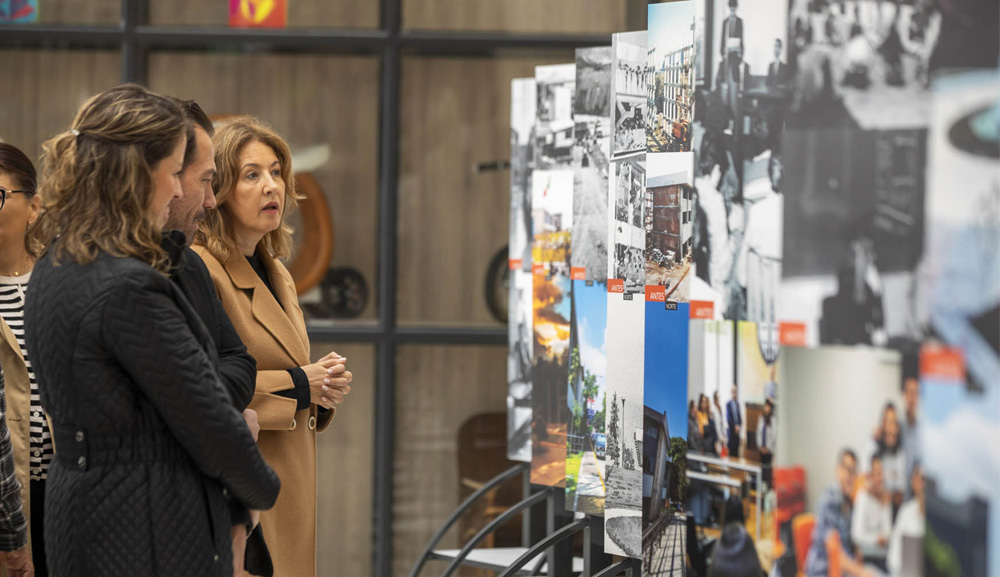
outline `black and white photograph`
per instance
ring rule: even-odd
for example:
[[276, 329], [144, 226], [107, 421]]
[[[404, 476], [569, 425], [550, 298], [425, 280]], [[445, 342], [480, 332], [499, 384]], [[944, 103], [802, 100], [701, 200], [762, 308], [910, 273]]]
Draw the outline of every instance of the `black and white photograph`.
[[717, 318], [775, 323], [781, 276], [784, 173], [783, 135], [790, 94], [791, 80], [786, 52], [786, 0], [769, 0], [745, 6], [738, 0], [708, 1], [700, 5], [696, 18], [696, 52], [702, 56], [696, 71], [696, 103], [692, 142], [695, 158], [696, 209], [693, 254], [696, 276], [692, 283], [692, 300], [713, 301]]
[[612, 157], [645, 150], [646, 142], [644, 119], [646, 114], [647, 94], [646, 88], [648, 72], [646, 68], [647, 47], [646, 42], [647, 35], [646, 30], [612, 35], [613, 58], [612, 63], [613, 78], [612, 83], [611, 118], [613, 135], [612, 140]]
[[612, 278], [624, 280], [624, 291], [630, 294], [641, 293], [645, 284], [645, 234], [642, 218], [642, 214], [645, 192], [645, 152], [615, 160], [610, 166], [609, 186], [614, 185], [614, 189], [609, 194], [609, 208], [613, 217], [608, 220], [610, 229], [608, 241], [613, 250], [609, 250], [609, 272]]
[[919, 338], [922, 332], [916, 313], [916, 269], [922, 255], [924, 241], [926, 130], [865, 131], [847, 128], [835, 130], [789, 130], [786, 139], [790, 170], [785, 177], [788, 187], [784, 208], [784, 253], [780, 316], [783, 322], [801, 323], [805, 327], [806, 346], [825, 344], [888, 346]]
[[607, 327], [606, 453], [605, 549], [608, 553], [640, 558], [642, 550], [642, 500], [643, 480], [642, 463], [644, 436], [644, 379], [645, 303], [642, 298], [625, 299], [633, 295], [609, 292]]
[[573, 269], [583, 269], [584, 280], [597, 280], [603, 284], [608, 277], [607, 217], [609, 186], [608, 182], [610, 125], [610, 97], [612, 48], [608, 46], [576, 50], [576, 69], [577, 75], [574, 118], [576, 143], [572, 155], [572, 166], [574, 175], [573, 224], [570, 264]]
[[532, 318], [531, 199], [531, 166], [533, 162], [532, 131], [535, 121], [536, 94], [534, 78], [513, 79], [511, 86], [511, 167], [510, 188], [511, 200], [509, 246], [508, 317], [508, 395], [507, 399], [508, 419], [508, 458], [516, 461], [531, 462], [531, 392], [532, 388], [531, 373], [533, 339]]
[[536, 66], [536, 115], [534, 156], [536, 169], [569, 168], [571, 164], [575, 142], [574, 135], [574, 97], [576, 77], [575, 64]]
[[665, 287], [665, 300], [675, 302], [689, 302], [690, 296], [694, 218], [694, 191], [692, 185], [692, 155], [688, 153], [647, 153], [648, 172], [644, 197], [645, 267], [645, 284]]
[[676, 152], [688, 152], [691, 148], [691, 124], [693, 120], [694, 90], [694, 56], [695, 0], [678, 0], [672, 2], [650, 5], [648, 9], [647, 92], [647, 119], [646, 126], [647, 152], [653, 153]]

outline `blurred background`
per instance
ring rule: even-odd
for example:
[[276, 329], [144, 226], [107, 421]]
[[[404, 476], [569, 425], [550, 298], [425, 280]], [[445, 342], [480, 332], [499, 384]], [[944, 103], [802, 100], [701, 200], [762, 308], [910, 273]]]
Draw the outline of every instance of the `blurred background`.
[[[646, 29], [645, 0], [288, 0], [285, 28], [231, 28], [229, 0], [37, 0], [35, 21], [0, 24], [0, 136], [37, 160], [44, 140], [66, 129], [79, 105], [92, 94], [125, 81], [136, 81], [169, 95], [197, 100], [212, 117], [249, 113], [269, 122], [292, 146], [300, 186], [308, 196], [297, 218], [297, 253], [292, 259], [310, 329], [314, 358], [335, 350], [348, 358], [355, 377], [353, 390], [330, 430], [319, 437], [319, 575], [405, 575], [431, 536], [463, 498], [480, 483], [511, 464], [505, 461], [506, 362], [505, 281], [509, 202], [510, 80], [533, 75], [535, 65], [572, 62], [575, 47], [609, 44], [612, 32]], [[455, 548], [470, 528], [463, 525], [441, 544]], [[518, 524], [507, 538], [519, 542]]]

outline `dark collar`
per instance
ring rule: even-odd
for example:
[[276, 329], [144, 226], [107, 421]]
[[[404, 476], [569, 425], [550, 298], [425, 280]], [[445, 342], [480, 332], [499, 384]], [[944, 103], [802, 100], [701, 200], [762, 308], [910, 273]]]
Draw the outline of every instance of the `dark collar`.
[[171, 276], [175, 275], [182, 267], [183, 263], [184, 253], [187, 246], [186, 237], [182, 231], [173, 230], [163, 233], [161, 247], [167, 252], [169, 261], [168, 271]]

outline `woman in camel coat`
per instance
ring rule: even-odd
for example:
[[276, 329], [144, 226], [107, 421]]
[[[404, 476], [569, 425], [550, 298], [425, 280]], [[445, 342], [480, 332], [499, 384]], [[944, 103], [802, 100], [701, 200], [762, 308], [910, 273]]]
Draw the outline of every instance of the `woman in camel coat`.
[[333, 419], [335, 407], [350, 390], [351, 373], [344, 368], [347, 360], [332, 352], [316, 363], [310, 363], [310, 345], [292, 277], [277, 258], [286, 256], [291, 245], [289, 228], [284, 222], [284, 215], [294, 208], [296, 200], [288, 146], [270, 127], [251, 117], [238, 117], [219, 128], [214, 137], [218, 174], [214, 183], [218, 209], [207, 214], [196, 238], [195, 249], [206, 263], [228, 315], [257, 364], [256, 392], [249, 407], [257, 412], [260, 428], [258, 443], [262, 454], [282, 479], [283, 489], [274, 508], [261, 514], [261, 527], [272, 557], [275, 577], [315, 577], [316, 571], [317, 433], [326, 429]]

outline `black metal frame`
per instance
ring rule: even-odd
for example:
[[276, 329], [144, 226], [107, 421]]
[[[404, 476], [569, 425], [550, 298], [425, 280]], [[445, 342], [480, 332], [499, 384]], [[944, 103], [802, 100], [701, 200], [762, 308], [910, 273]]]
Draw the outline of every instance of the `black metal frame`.
[[[377, 347], [375, 398], [373, 576], [391, 576], [395, 389], [395, 362], [399, 344], [469, 345], [504, 345], [507, 338], [505, 328], [399, 327], [397, 321], [397, 255], [400, 81], [403, 55], [474, 56], [564, 54], [576, 47], [604, 45], [610, 41], [607, 35], [557, 35], [407, 31], [402, 29], [402, 0], [380, 0], [380, 29], [307, 29], [253, 30], [203, 26], [167, 27], [146, 25], [148, 0], [123, 0], [120, 25], [0, 25], [0, 48], [39, 48], [121, 50], [123, 81], [146, 82], [149, 52], [156, 50], [226, 50], [256, 52], [371, 55], [381, 58], [380, 80], [378, 230], [378, 322], [373, 326], [309, 327], [311, 339], [327, 341], [374, 343]], [[645, 27], [645, 0], [627, 0], [627, 20], [631, 28]]]

